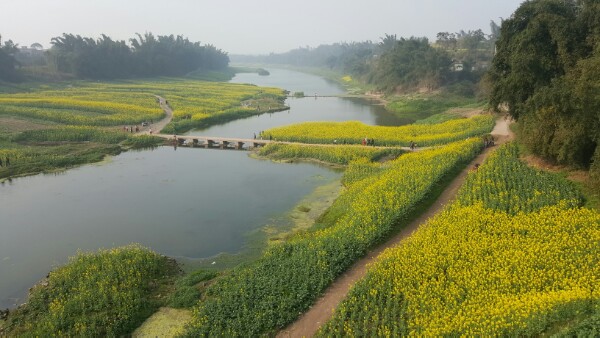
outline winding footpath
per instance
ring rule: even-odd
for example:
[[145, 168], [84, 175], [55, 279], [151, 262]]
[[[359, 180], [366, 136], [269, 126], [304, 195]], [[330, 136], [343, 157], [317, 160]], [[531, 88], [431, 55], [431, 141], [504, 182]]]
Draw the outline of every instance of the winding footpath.
[[[276, 337], [309, 337], [314, 336], [318, 329], [332, 317], [334, 311], [346, 296], [354, 284], [365, 276], [368, 268], [384, 250], [397, 245], [403, 240], [408, 237], [420, 226], [426, 223], [428, 219], [442, 211], [444, 206], [453, 202], [460, 187], [464, 182], [469, 171], [477, 164], [482, 163], [497, 146], [486, 149], [471, 162], [450, 184], [442, 193], [430, 208], [410, 223], [388, 241], [373, 249], [362, 259], [357, 262], [341, 276], [337, 278], [311, 308], [296, 321], [280, 332]], [[496, 124], [491, 134], [495, 137], [496, 145], [500, 145], [512, 140], [514, 136], [509, 128], [509, 122], [503, 118], [496, 120]]]
[[170, 123], [173, 117], [173, 111], [169, 105], [167, 104], [165, 99], [155, 94], [155, 98], [158, 99], [159, 106], [162, 108], [165, 113], [165, 117], [162, 119], [145, 127], [140, 131], [135, 134], [140, 135], [145, 135], [154, 134], [152, 135], [160, 134], [160, 132], [166, 125]]

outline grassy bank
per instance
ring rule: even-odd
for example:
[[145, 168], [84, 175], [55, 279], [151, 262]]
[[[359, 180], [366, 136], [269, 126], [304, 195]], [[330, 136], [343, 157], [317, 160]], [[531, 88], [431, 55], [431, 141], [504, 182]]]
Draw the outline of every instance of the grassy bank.
[[128, 133], [106, 130], [90, 127], [69, 126], [67, 127], [53, 127], [48, 129], [28, 130], [11, 136], [8, 141], [0, 141], [0, 160], [3, 164], [0, 168], [0, 181], [5, 179], [41, 173], [46, 173], [69, 168], [88, 163], [101, 161], [105, 156], [114, 156], [128, 149], [138, 149], [155, 147], [163, 143], [163, 139], [150, 136], [133, 136]]
[[120, 336], [131, 332], [166, 301], [164, 295], [179, 269], [174, 262], [147, 249], [137, 245], [130, 245], [125, 247], [99, 251], [95, 253], [80, 253], [71, 259], [69, 263], [50, 272], [47, 278], [33, 288], [26, 304], [11, 312], [0, 335], [17, 336]]

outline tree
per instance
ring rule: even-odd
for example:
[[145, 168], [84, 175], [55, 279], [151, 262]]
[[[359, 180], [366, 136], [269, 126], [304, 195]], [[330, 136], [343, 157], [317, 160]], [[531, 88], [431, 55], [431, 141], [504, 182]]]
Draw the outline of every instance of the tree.
[[[494, 22], [492, 19], [490, 22], [490, 33], [491, 31], [490, 37], [490, 41], [491, 39], [494, 43], [499, 37], [500, 35], [500, 26]], [[500, 19], [502, 24], [503, 19], [501, 18]]]
[[103, 34], [99, 39], [94, 39], [71, 34], [64, 34], [51, 40], [52, 46], [49, 53], [52, 62], [58, 71], [70, 73], [82, 78], [106, 79], [136, 76], [180, 76], [199, 69], [204, 70], [222, 69], [228, 65], [229, 61], [227, 54], [211, 45], [201, 46], [199, 42], [191, 42], [182, 36], [154, 36], [151, 32], [143, 35], [137, 33], [137, 38], [130, 39], [131, 47], [124, 41], [116, 41]]
[[37, 50], [43, 50], [43, 46], [39, 43], [35, 42], [37, 43], [30, 44], [32, 45], [30, 47]]
[[535, 153], [556, 162], [592, 168], [596, 176], [600, 177], [600, 165], [591, 163], [592, 158], [600, 159], [598, 147], [600, 143], [600, 86], [598, 80], [600, 72], [600, 0], [537, 0], [524, 2], [511, 17], [502, 23], [501, 34], [497, 44], [497, 51], [489, 75], [492, 81], [490, 104], [497, 109], [501, 104], [507, 104], [509, 114], [519, 120], [523, 142]]
[[11, 82], [16, 82], [21, 80], [21, 74], [17, 71], [18, 63], [15, 58], [15, 55], [18, 51], [18, 45], [14, 44], [11, 40], [5, 41], [2, 46], [2, 39], [0, 34], [0, 80]]
[[437, 38], [436, 43], [446, 50], [451, 49], [456, 49], [457, 45], [457, 43], [456, 34], [447, 32], [440, 32], [437, 34]]
[[393, 48], [384, 51], [377, 61], [374, 63], [373, 68], [372, 82], [376, 84], [380, 89], [387, 91], [392, 91], [401, 87], [406, 88], [414, 88], [424, 85], [431, 89], [439, 86], [445, 81], [451, 61], [447, 53], [443, 51], [432, 48], [426, 38], [413, 38], [408, 39], [402, 38], [396, 41]]
[[556, 0], [525, 1], [511, 17], [502, 23], [500, 38], [497, 42], [497, 52], [493, 60], [490, 75], [493, 85], [490, 100], [491, 105], [496, 108], [503, 104], [507, 104], [510, 113], [516, 120], [524, 111], [524, 106], [527, 99], [533, 95], [536, 89], [550, 84], [553, 78], [564, 75], [568, 68], [573, 66], [578, 48], [576, 41], [577, 32], [576, 19], [577, 8], [574, 1]]

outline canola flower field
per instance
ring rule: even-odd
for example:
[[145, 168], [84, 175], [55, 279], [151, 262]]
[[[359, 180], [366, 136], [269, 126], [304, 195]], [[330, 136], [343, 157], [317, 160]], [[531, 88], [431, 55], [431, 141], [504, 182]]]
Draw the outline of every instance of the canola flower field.
[[0, 160], [10, 159], [11, 166], [0, 166], [0, 179], [50, 171], [101, 160], [106, 155], [114, 155], [127, 148], [151, 147], [162, 143], [162, 139], [145, 136], [135, 136], [122, 130], [124, 126], [139, 125], [143, 122], [154, 122], [166, 117], [155, 95], [163, 96], [174, 110], [174, 117], [171, 123], [165, 128], [165, 132], [173, 133], [257, 114], [269, 109], [282, 109], [283, 92], [279, 89], [258, 87], [254, 85], [219, 83], [187, 79], [164, 78], [150, 81], [127, 81], [106, 83], [88, 82], [76, 82], [72, 85], [41, 86], [29, 92], [5, 94], [0, 94], [0, 118], [31, 122], [31, 129], [0, 133]]
[[545, 206], [552, 206], [560, 203], [567, 207], [575, 207], [583, 205], [582, 195], [574, 184], [561, 176], [532, 168], [519, 160], [519, 150], [516, 144], [512, 143], [502, 147], [488, 157], [485, 166], [480, 167], [476, 175], [470, 175], [461, 188], [458, 199], [459, 204], [465, 206], [482, 203], [485, 208], [503, 211], [513, 215], [522, 212], [529, 213], [540, 209]]
[[580, 207], [581, 199], [561, 177], [538, 172], [519, 163], [517, 147], [510, 144], [501, 148], [475, 172], [471, 173], [456, 202], [401, 244], [384, 252], [371, 267], [363, 280], [356, 284], [330, 320], [319, 332], [320, 336], [528, 336], [552, 333], [571, 335], [597, 336], [600, 319], [600, 245], [600, 213]]
[[128, 246], [107, 250], [101, 250], [96, 253], [80, 253], [71, 259], [68, 264], [51, 272], [46, 280], [31, 291], [26, 307], [21, 308], [12, 313], [8, 324], [9, 336], [36, 336], [40, 337], [59, 336], [118, 336], [129, 333], [157, 308], [158, 302], [152, 298], [152, 293], [162, 282], [164, 278], [173, 274], [173, 267], [166, 258], [138, 245], [133, 244]]
[[295, 235], [283, 243], [270, 246], [261, 259], [247, 266], [237, 268], [227, 275], [219, 279], [206, 290], [206, 295], [194, 310], [194, 320], [188, 328], [186, 336], [254, 336], [272, 333], [288, 324], [309, 307], [326, 287], [349, 266], [365, 254], [368, 249], [402, 226], [402, 222], [422, 200], [454, 170], [471, 160], [484, 146], [479, 138], [472, 138], [434, 149], [405, 154], [385, 165], [378, 173], [367, 176], [348, 187], [329, 209], [328, 214], [316, 228]]
[[364, 138], [375, 139], [375, 146], [409, 146], [411, 141], [421, 147], [439, 145], [462, 140], [490, 132], [494, 125], [494, 117], [490, 115], [482, 115], [467, 119], [457, 119], [431, 125], [420, 125], [414, 124], [397, 127], [371, 126], [356, 121], [344, 122], [309, 122], [270, 129], [264, 132], [275, 140], [305, 143], [328, 144], [338, 143], [343, 144], [361, 144]]
[[345, 146], [337, 146], [319, 147], [308, 145], [272, 143], [259, 149], [258, 154], [276, 160], [288, 160], [292, 159], [305, 160], [316, 160], [335, 164], [346, 165], [355, 160], [364, 159], [369, 162], [377, 161], [382, 158], [390, 156], [395, 158], [405, 152], [401, 149], [397, 148], [379, 148], [349, 145]]
[[160, 80], [144, 81], [129, 81], [105, 83], [79, 82], [72, 86], [37, 90], [29, 93], [0, 94], [0, 115], [19, 116], [55, 122], [68, 125], [103, 126], [114, 126], [133, 125], [148, 121], [156, 121], [164, 117], [164, 113], [157, 103], [155, 95], [163, 96], [174, 110], [174, 123], [181, 120], [197, 121], [216, 115], [238, 113], [248, 110], [256, 113], [258, 107], [252, 107], [251, 103], [264, 96], [276, 101], [284, 97], [282, 90], [274, 88], [263, 88], [252, 85], [209, 82], [186, 79], [165, 78]]
[[173, 110], [173, 121], [163, 129], [164, 133], [182, 133], [194, 129], [201, 129], [213, 125], [264, 113], [288, 109], [283, 103], [286, 97], [284, 92], [277, 88], [261, 87], [245, 84], [204, 82], [196, 81], [171, 81], [167, 86], [162, 84], [152, 89], [168, 100], [170, 106]]
[[145, 92], [124, 91], [117, 89], [119, 85], [99, 84], [90, 83], [82, 86], [70, 87], [61, 89], [36, 91], [31, 93], [5, 94], [0, 95], [0, 115], [24, 117], [56, 122], [61, 124], [70, 125], [99, 126], [118, 126], [136, 124], [146, 121], [158, 120], [164, 117], [164, 111], [155, 103], [155, 99], [151, 93]]

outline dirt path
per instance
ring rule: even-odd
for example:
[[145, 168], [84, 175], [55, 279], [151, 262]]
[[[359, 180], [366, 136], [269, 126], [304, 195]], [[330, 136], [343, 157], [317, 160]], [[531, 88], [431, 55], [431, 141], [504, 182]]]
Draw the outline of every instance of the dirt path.
[[167, 104], [165, 99], [157, 95], [154, 96], [159, 100], [159, 105], [164, 111], [166, 115], [162, 120], [158, 121], [147, 126], [142, 128], [140, 132], [135, 134], [142, 135], [149, 135], [151, 130], [153, 134], [158, 134], [167, 124], [171, 122], [173, 116], [173, 112], [169, 105]]
[[[346, 297], [353, 284], [364, 277], [368, 266], [386, 249], [394, 246], [412, 234], [420, 225], [425, 223], [428, 219], [441, 211], [445, 205], [453, 202], [460, 187], [463, 183], [468, 173], [476, 163], [482, 163], [496, 147], [486, 149], [479, 155], [456, 177], [428, 210], [409, 224], [391, 239], [370, 251], [365, 257], [357, 262], [347, 271], [332, 283], [321, 298], [317, 300], [315, 304], [295, 322], [280, 332], [276, 337], [310, 337], [314, 335], [323, 323], [327, 322], [332, 316], [334, 311], [342, 300]], [[492, 133], [498, 145], [508, 142], [513, 136], [508, 127], [509, 122], [501, 118], [497, 120]]]

